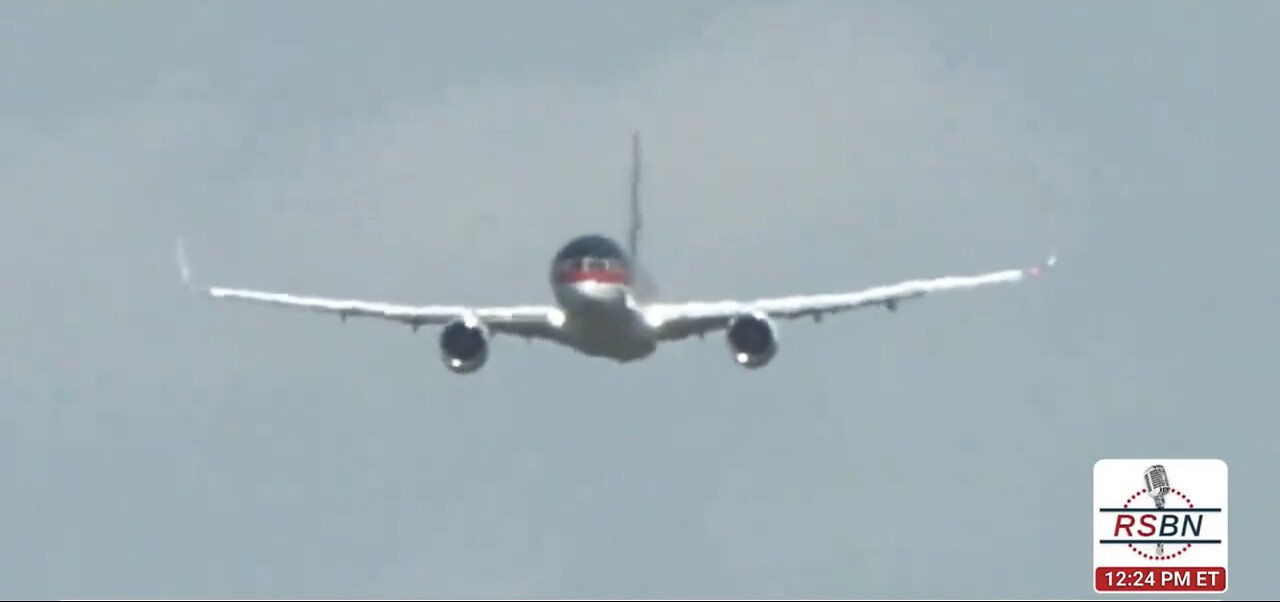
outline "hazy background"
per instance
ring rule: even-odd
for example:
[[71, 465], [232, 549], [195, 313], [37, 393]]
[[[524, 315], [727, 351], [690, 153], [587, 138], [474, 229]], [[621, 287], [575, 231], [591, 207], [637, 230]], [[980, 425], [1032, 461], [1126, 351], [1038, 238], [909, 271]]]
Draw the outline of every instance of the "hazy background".
[[[1091, 465], [1110, 456], [1223, 457], [1232, 467], [1230, 598], [1276, 594], [1275, 551], [1275, 410], [1276, 198], [1268, 170], [1276, 156], [1275, 2], [645, 2], [10, 2], [0, 8], [0, 263], [6, 275], [0, 325], [0, 593], [8, 597], [541, 597], [1016, 597], [1091, 597]], [[624, 234], [629, 131], [645, 135], [646, 256], [668, 300], [847, 290], [909, 278], [1023, 267], [1057, 251], [1062, 259], [1051, 280], [934, 297], [826, 321], [782, 323], [782, 352], [764, 371], [736, 368], [720, 337], [665, 347], [647, 362], [621, 367], [542, 344], [496, 339], [488, 367], [466, 379], [445, 371], [433, 331], [193, 298], [177, 282], [173, 240], [183, 234], [198, 281], [215, 284], [403, 302], [482, 303], [547, 302], [546, 262], [566, 237], [589, 231]]]

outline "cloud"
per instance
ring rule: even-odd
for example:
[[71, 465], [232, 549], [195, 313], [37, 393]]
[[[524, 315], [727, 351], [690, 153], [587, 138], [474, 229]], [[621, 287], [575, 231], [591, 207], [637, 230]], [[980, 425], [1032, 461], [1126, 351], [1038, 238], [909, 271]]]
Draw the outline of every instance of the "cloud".
[[[1038, 260], [1056, 245], [1070, 245], [1084, 226], [1077, 199], [1084, 185], [1069, 138], [1035, 122], [1038, 108], [1009, 84], [973, 65], [952, 65], [929, 48], [927, 32], [874, 7], [834, 14], [807, 7], [748, 8], [710, 24], [702, 37], [670, 48], [639, 69], [602, 83], [577, 83], [568, 69], [510, 84], [502, 81], [447, 89], [429, 102], [389, 104], [376, 117], [301, 128], [286, 152], [268, 160], [259, 177], [244, 181], [246, 202], [232, 205], [253, 222], [258, 236], [310, 234], [325, 241], [303, 251], [314, 263], [333, 266], [389, 262], [386, 272], [414, 271], [421, 285], [415, 296], [453, 291], [469, 300], [543, 294], [545, 263], [561, 241], [584, 230], [621, 235], [624, 227], [628, 132], [637, 127], [645, 138], [646, 249], [674, 290], [707, 293], [708, 273], [724, 274], [722, 293], [742, 291], [741, 279], [754, 274], [777, 274], [802, 253], [763, 252], [803, 238], [815, 253], [851, 253], [878, 278], [906, 277], [908, 270], [984, 270], [987, 266]], [[485, 279], [439, 265], [464, 259], [493, 277]], [[803, 285], [831, 287], [844, 284], [813, 280]]]
[[[285, 115], [212, 95], [217, 87], [188, 70], [158, 83], [152, 95], [46, 130], [3, 175], [30, 202], [30, 221], [5, 225], [10, 268], [34, 256], [7, 322], [14, 334], [5, 358], [29, 362], [8, 389], [30, 396], [24, 423], [69, 448], [50, 459], [50, 469], [85, 472], [116, 501], [91, 508], [73, 500], [74, 484], [51, 485], [78, 543], [43, 543], [53, 556], [100, 557], [103, 564], [68, 587], [77, 592], [262, 592], [391, 590], [403, 596], [495, 591], [507, 596], [709, 595], [773, 588], [780, 595], [867, 596], [942, 591], [944, 563], [958, 574], [1024, 562], [1037, 517], [1014, 517], [985, 532], [1000, 562], [959, 558], [978, 524], [995, 520], [981, 493], [1017, 480], [1044, 451], [1009, 459], [1003, 451], [1032, 437], [1001, 426], [1044, 418], [1019, 398], [1037, 368], [1027, 289], [968, 293], [906, 309], [904, 318], [858, 315], [823, 327], [788, 323], [780, 362], [760, 373], [741, 373], [717, 342], [673, 346], [643, 365], [618, 367], [540, 346], [502, 342], [490, 367], [472, 379], [453, 378], [436, 363], [433, 339], [398, 327], [194, 300], [181, 292], [168, 245], [185, 234], [197, 280], [218, 284], [397, 301], [499, 303], [547, 301], [545, 263], [567, 237], [587, 230], [624, 233], [629, 131], [641, 129], [645, 145], [646, 251], [665, 293], [676, 298], [831, 291], [923, 276], [1016, 267], [1083, 241], [1088, 219], [1077, 200], [1086, 186], [1073, 138], [1044, 124], [1034, 99], [978, 65], [952, 63], [931, 48], [929, 31], [885, 4], [738, 7], [630, 69], [605, 80], [577, 78], [572, 67], [442, 88], [405, 87], [349, 114], [309, 113], [304, 103]], [[892, 513], [931, 486], [977, 491], [956, 507], [966, 521], [942, 533]], [[163, 550], [183, 524], [196, 525], [185, 554]], [[112, 541], [138, 541], [133, 559], [111, 559]], [[343, 79], [291, 83], [319, 95]], [[973, 462], [995, 459], [990, 473], [964, 472]], [[967, 589], [993, 593], [989, 581], [974, 580]], [[125, 488], [149, 493], [126, 505]]]

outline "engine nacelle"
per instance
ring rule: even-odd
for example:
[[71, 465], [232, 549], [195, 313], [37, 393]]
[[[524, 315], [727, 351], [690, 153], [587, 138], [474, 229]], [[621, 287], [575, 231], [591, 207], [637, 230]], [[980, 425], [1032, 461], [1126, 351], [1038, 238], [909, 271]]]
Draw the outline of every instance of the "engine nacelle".
[[439, 344], [444, 364], [452, 372], [462, 374], [474, 372], [484, 366], [488, 358], [490, 333], [482, 322], [459, 319], [448, 323], [441, 332]]
[[736, 317], [729, 323], [726, 333], [726, 338], [735, 362], [742, 366], [749, 368], [763, 367], [771, 361], [778, 350], [778, 341], [776, 328], [767, 315], [758, 312]]

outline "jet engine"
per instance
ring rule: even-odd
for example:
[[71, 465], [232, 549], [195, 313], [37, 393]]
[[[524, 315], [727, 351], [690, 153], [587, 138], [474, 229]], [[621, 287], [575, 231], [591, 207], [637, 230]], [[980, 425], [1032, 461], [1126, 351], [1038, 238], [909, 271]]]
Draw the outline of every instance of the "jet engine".
[[726, 337], [734, 359], [739, 365], [749, 368], [763, 367], [771, 361], [778, 349], [776, 330], [772, 322], [767, 315], [758, 312], [736, 317], [729, 323], [726, 333]]
[[489, 345], [488, 341], [490, 333], [482, 322], [459, 319], [451, 322], [445, 326], [441, 333], [439, 342], [443, 361], [446, 367], [454, 373], [465, 374], [473, 372], [484, 366], [488, 358]]

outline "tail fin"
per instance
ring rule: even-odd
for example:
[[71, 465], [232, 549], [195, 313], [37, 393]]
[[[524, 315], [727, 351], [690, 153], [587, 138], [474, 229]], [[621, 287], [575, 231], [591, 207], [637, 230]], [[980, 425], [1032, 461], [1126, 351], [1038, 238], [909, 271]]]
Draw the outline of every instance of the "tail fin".
[[658, 293], [656, 283], [649, 272], [641, 263], [639, 255], [639, 236], [642, 225], [640, 190], [641, 166], [640, 136], [638, 131], [633, 131], [631, 148], [632, 156], [630, 196], [630, 212], [628, 234], [628, 254], [632, 263], [634, 292], [640, 300], [647, 301], [655, 299]]
[[628, 237], [628, 252], [633, 261], [638, 261], [638, 238], [642, 223], [640, 207], [640, 185], [641, 167], [639, 132], [633, 131], [631, 150], [632, 156], [630, 196], [630, 217]]
[[185, 250], [185, 245], [183, 237], [179, 236], [176, 241], [175, 250], [175, 259], [183, 285], [189, 289], [195, 290], [192, 280], [191, 270]]

